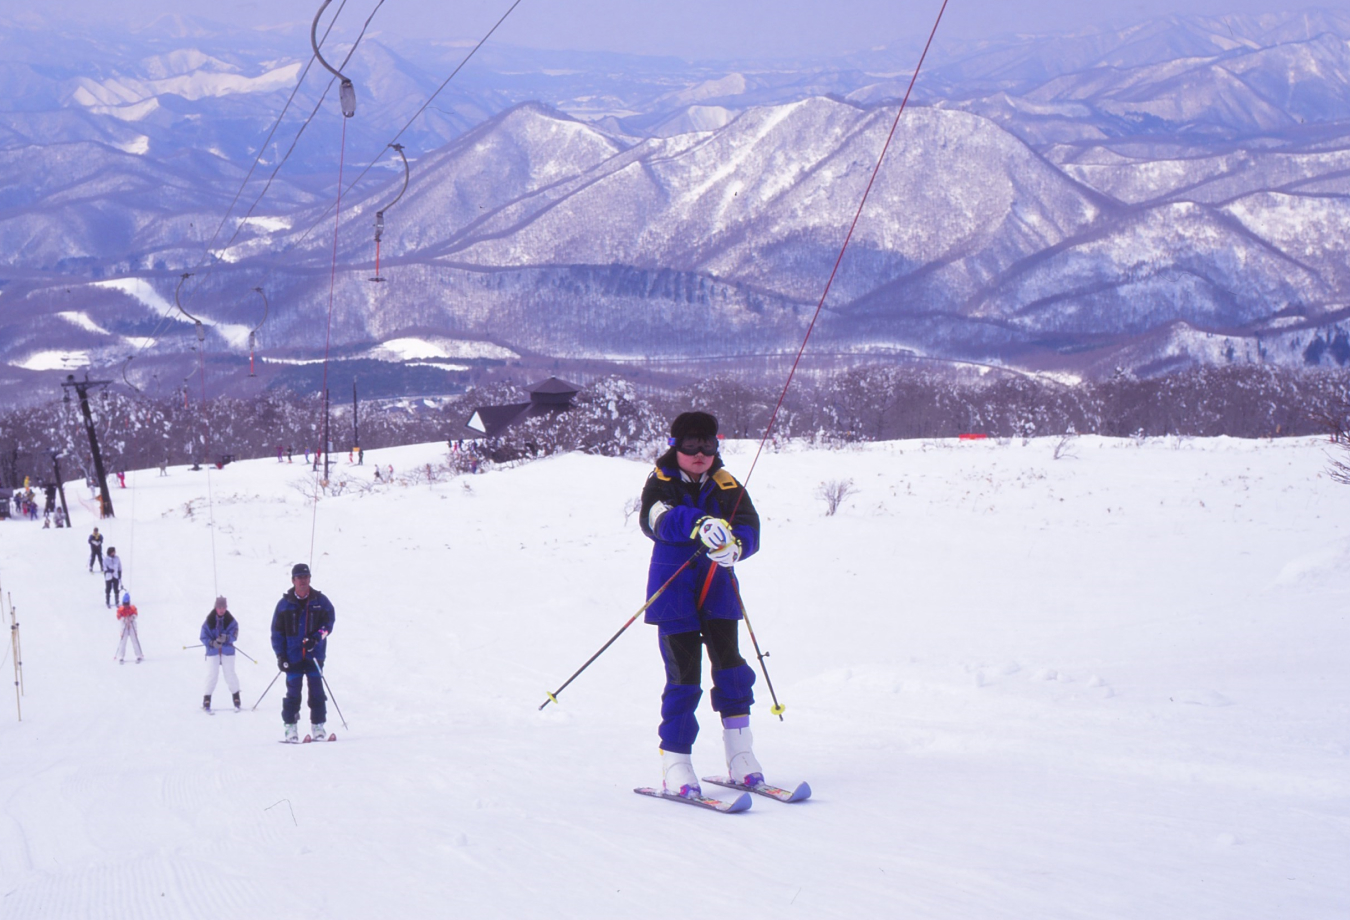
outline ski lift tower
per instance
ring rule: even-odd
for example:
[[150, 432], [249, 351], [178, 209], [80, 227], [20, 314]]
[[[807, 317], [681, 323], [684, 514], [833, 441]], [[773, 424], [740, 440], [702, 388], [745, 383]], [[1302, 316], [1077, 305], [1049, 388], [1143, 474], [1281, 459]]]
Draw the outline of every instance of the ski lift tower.
[[73, 389], [78, 395], [101, 496], [101, 518], [111, 518], [115, 516], [104, 465], [98, 443], [87, 393], [91, 387], [105, 387], [113, 384], [112, 380], [90, 380], [86, 371], [84, 381], [77, 381], [74, 374], [69, 374], [62, 386], [65, 391], [63, 399], [68, 405], [71, 401], [70, 393]]

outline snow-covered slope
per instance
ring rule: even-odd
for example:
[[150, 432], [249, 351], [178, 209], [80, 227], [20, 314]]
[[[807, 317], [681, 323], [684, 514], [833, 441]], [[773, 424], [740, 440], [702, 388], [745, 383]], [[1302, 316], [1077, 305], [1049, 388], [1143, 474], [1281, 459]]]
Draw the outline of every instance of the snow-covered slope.
[[[662, 676], [653, 630], [637, 624], [543, 713], [538, 704], [642, 604], [648, 546], [625, 509], [648, 471], [641, 462], [572, 455], [434, 484], [410, 481], [443, 450], [432, 445], [369, 453], [364, 468], [341, 463], [334, 480], [367, 483], [377, 462], [410, 482], [308, 503], [301, 466], [254, 460], [209, 473], [134, 471], [103, 529], [125, 560], [148, 660], [120, 666], [111, 660], [118, 630], [84, 561], [91, 514], [72, 483], [74, 531], [0, 522], [0, 588], [19, 611], [24, 665], [23, 723], [0, 694], [0, 885], [5, 917], [596, 917], [783, 916], [1336, 918], [1350, 909], [1347, 633], [1350, 491], [1326, 479], [1323, 443], [1079, 439], [1056, 461], [1056, 442], [898, 442], [830, 452], [796, 447], [763, 456], [749, 484], [764, 521], [763, 553], [737, 566], [744, 597], [786, 716], [772, 719], [762, 680], [754, 718], [758, 752], [773, 779], [810, 779], [816, 796], [794, 807], [761, 800], [744, 816], [722, 816], [637, 797], [629, 789], [659, 781], [655, 729]], [[282, 747], [275, 687], [254, 712], [202, 716], [198, 627], [218, 592], [241, 620], [243, 697], [251, 707], [273, 674], [267, 628], [292, 563], [312, 557], [316, 583], [338, 607], [326, 671], [349, 728], [330, 710], [337, 744]], [[694, 764], [704, 775], [719, 770], [720, 744], [705, 700]], [[857, 493], [826, 518], [817, 483], [852, 478]], [[727, 463], [744, 476], [753, 445], [732, 443]]]

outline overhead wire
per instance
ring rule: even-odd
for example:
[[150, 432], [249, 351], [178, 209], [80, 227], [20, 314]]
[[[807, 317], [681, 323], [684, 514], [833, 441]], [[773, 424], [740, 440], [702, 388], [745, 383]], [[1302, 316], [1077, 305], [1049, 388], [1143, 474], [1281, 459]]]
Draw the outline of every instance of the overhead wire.
[[[305, 131], [321, 108], [338, 77], [334, 76], [329, 81], [310, 113], [302, 123], [285, 154], [276, 165], [248, 210], [231, 236], [221, 249], [228, 249], [232, 244], [269, 190], [278, 173], [292, 155]], [[379, 0], [365, 21], [356, 39], [344, 58], [340, 69], [345, 67], [358, 47], [375, 15], [383, 5], [386, 0]], [[203, 274], [202, 281], [209, 277], [220, 260], [211, 263]], [[326, 216], [329, 209], [325, 209], [320, 219]]]
[[942, 0], [942, 4], [905, 93], [849, 228], [845, 236], [837, 257], [787, 377], [782, 391], [771, 415], [743, 483], [747, 483], [752, 476], [765, 445], [770, 437], [778, 414], [786, 397], [810, 338], [821, 313], [884, 161], [893, 140], [917, 79], [933, 41], [949, 0]]
[[[516, 0], [461, 60], [455, 68], [381, 150], [346, 187], [343, 193], [350, 193], [361, 180], [383, 157], [384, 151], [397, 142], [466, 65], [520, 4], [524, 0]], [[302, 243], [325, 221], [331, 205], [316, 217], [308, 229], [274, 256], [262, 279], [266, 281], [282, 262], [283, 257]]]
[[[740, 483], [741, 487], [727, 520], [733, 522], [741, 502], [747, 494], [747, 486], [769, 436], [833, 283], [895, 134], [913, 88], [945, 11], [948, 0], [943, 0], [938, 15], [876, 163], [807, 330], [748, 472]], [[539, 706], [540, 711], [550, 702], [557, 703], [558, 694], [568, 686], [626, 631], [666, 590], [678, 577], [706, 552], [701, 546], [648, 597], [646, 601], [600, 649], [594, 654]], [[764, 663], [767, 654], [761, 652], [733, 576], [732, 584], [774, 703], [771, 711], [781, 719], [785, 707], [778, 703]], [[699, 597], [700, 606], [718, 566], [711, 564]]]
[[[315, 60], [315, 54], [306, 64], [280, 113], [276, 117], [266, 137], [260, 145], [258, 153], [211, 238], [204, 244], [202, 256], [191, 271], [194, 275], [208, 260], [212, 246], [229, 217], [265, 153], [267, 144], [272, 139], [304, 82]], [[133, 355], [139, 354], [152, 344], [172, 315], [172, 311], [166, 309], [151, 333]], [[347, 0], [343, 0], [325, 32], [323, 41], [326, 41], [346, 5]], [[261, 194], [246, 216], [241, 219], [239, 228], [223, 248], [228, 249], [260, 200]], [[309, 122], [307, 118], [297, 133], [297, 139]], [[275, 169], [268, 181], [269, 186], [276, 173]], [[189, 292], [189, 301], [196, 288], [191, 288]], [[288, 157], [294, 148], [294, 141], [286, 156]], [[331, 81], [325, 91], [325, 95], [331, 87]], [[284, 165], [285, 158], [277, 166]], [[209, 269], [206, 276], [210, 274]]]
[[[209, 257], [211, 246], [219, 235], [257, 167], [265, 154], [267, 146], [271, 141], [299, 91], [318, 55], [312, 54], [302, 71], [284, 105], [259, 147], [259, 151], [212, 236], [203, 247], [203, 254], [195, 268], [199, 268]], [[320, 44], [326, 41], [346, 5], [347, 0], [342, 0], [326, 30]]]

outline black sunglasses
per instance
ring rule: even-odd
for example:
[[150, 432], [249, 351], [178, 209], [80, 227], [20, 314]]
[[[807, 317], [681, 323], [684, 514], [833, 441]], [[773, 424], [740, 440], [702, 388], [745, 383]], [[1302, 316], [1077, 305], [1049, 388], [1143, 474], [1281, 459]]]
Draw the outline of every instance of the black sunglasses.
[[711, 457], [717, 455], [719, 448], [717, 439], [693, 438], [685, 439], [676, 446], [674, 438], [669, 438], [669, 443], [676, 448], [679, 453], [689, 456], [694, 456], [700, 454]]

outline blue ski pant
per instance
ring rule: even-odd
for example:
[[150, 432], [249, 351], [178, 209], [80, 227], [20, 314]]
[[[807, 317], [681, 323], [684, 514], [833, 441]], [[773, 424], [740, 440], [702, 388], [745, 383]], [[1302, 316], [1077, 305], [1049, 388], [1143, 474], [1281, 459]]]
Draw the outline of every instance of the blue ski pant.
[[702, 645], [707, 647], [713, 685], [711, 700], [713, 708], [724, 718], [748, 715], [754, 700], [752, 689], [756, 675], [740, 654], [738, 648], [738, 621], [703, 616], [699, 631], [660, 634], [660, 647], [666, 673], [666, 684], [662, 695], [661, 720], [658, 732], [663, 750], [675, 753], [690, 753], [699, 728], [695, 713], [701, 697]]
[[300, 709], [302, 682], [308, 678], [308, 703], [312, 723], [326, 723], [326, 696], [319, 671], [310, 661], [291, 666], [295, 669], [286, 673], [286, 693], [283, 699], [282, 710], [283, 722], [287, 724], [297, 723]]

